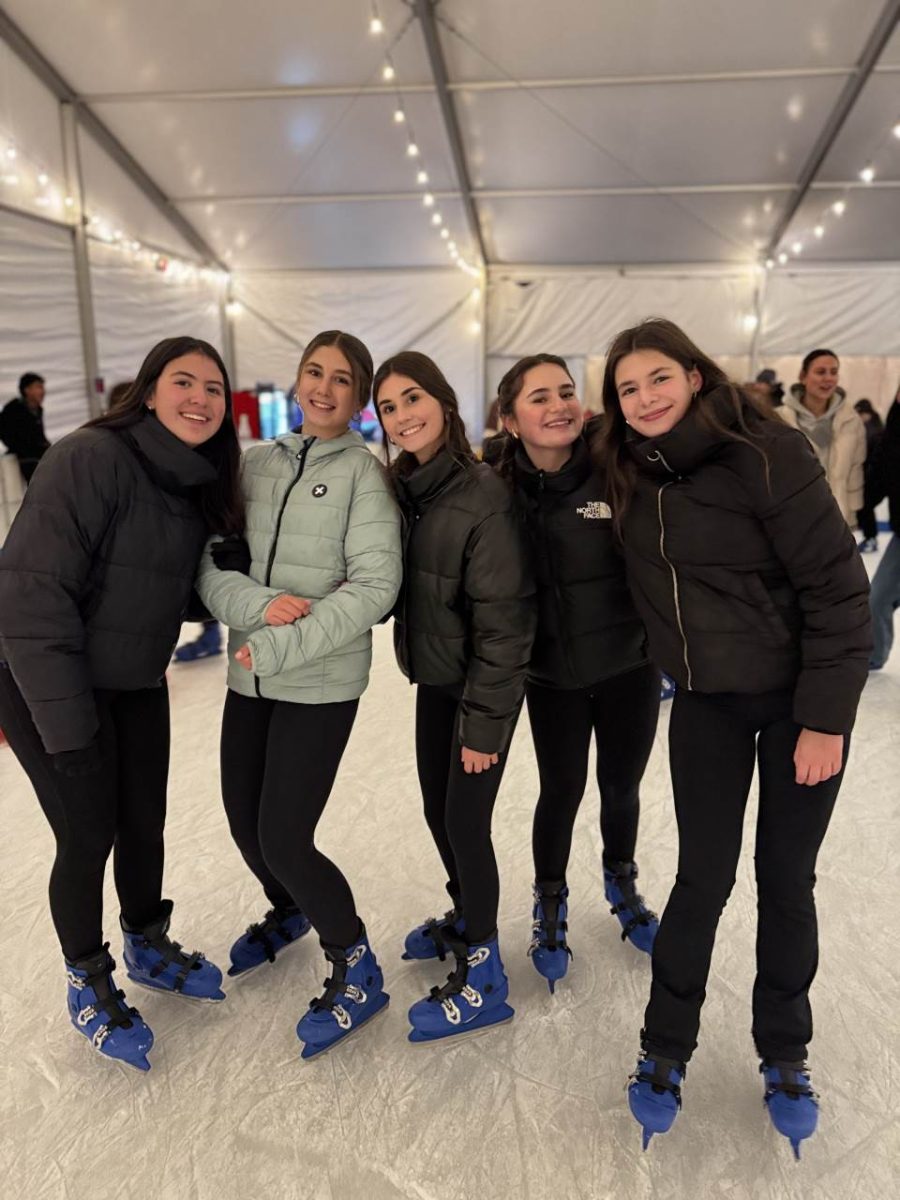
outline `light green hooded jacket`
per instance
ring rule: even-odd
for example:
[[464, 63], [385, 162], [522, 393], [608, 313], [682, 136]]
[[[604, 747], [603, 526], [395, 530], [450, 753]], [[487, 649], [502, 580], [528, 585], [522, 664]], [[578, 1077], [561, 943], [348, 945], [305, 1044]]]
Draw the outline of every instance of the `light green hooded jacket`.
[[[247, 512], [246, 536], [252, 557], [250, 576], [216, 568], [207, 543], [197, 578], [197, 589], [210, 614], [230, 627], [228, 687], [241, 695], [316, 704], [359, 698], [367, 686], [371, 659], [371, 628], [393, 608], [402, 577], [400, 515], [385, 473], [358, 433], [350, 432], [329, 441], [293, 433], [245, 451], [240, 471]], [[310, 614], [287, 626], [266, 626], [263, 614], [274, 597], [287, 593], [313, 601]], [[250, 646], [254, 669], [252, 673], [234, 662], [234, 653], [245, 644]]]

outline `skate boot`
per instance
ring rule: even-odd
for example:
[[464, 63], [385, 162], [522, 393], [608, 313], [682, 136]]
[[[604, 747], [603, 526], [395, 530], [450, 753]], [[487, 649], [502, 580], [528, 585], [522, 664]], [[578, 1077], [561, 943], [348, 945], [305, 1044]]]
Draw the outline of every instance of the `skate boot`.
[[445, 931], [457, 937], [464, 933], [465, 923], [459, 908], [456, 906], [444, 914], [443, 918], [431, 918], [413, 929], [406, 937], [402, 956], [403, 960], [427, 960], [437, 958], [442, 962], [446, 959], [447, 951], [443, 935]]
[[163, 900], [160, 916], [153, 922], [140, 929], [132, 929], [121, 920], [124, 937], [124, 958], [129, 978], [140, 985], [155, 990], [174, 993], [189, 999], [203, 1001], [220, 1001], [226, 998], [220, 987], [222, 979], [221, 971], [198, 952], [185, 955], [179, 943], [170, 940], [168, 933], [173, 905], [170, 900]]
[[555, 983], [566, 975], [572, 954], [566, 940], [567, 928], [567, 905], [568, 889], [564, 882], [545, 882], [535, 881], [533, 893], [534, 899], [532, 937], [528, 952], [536, 969], [547, 981], [551, 995], [555, 990]]
[[511, 1019], [515, 1012], [507, 1003], [508, 981], [503, 969], [496, 936], [481, 944], [469, 946], [460, 938], [444, 933], [444, 941], [455, 957], [455, 968], [442, 987], [433, 987], [429, 996], [415, 1003], [408, 1011], [412, 1029], [408, 1039], [412, 1042], [430, 1042], [474, 1032]]
[[175, 661], [183, 663], [218, 655], [222, 652], [221, 639], [221, 630], [218, 622], [205, 622], [201, 635], [195, 640], [176, 649], [174, 656]]
[[307, 1059], [322, 1053], [354, 1033], [386, 1007], [390, 998], [383, 988], [383, 974], [369, 946], [364, 927], [359, 937], [348, 949], [324, 946], [325, 956], [332, 968], [331, 977], [325, 980], [323, 994], [311, 1001], [309, 1010], [300, 1020], [296, 1028], [297, 1036], [304, 1045], [300, 1057]]
[[663, 702], [673, 699], [677, 688], [675, 682], [668, 676], [661, 673], [660, 694], [660, 701]]
[[99, 1053], [140, 1071], [151, 1070], [147, 1055], [153, 1044], [153, 1034], [136, 1009], [127, 1006], [123, 991], [117, 989], [111, 974], [116, 964], [109, 954], [107, 942], [97, 953], [73, 962], [65, 961], [68, 986], [67, 1005], [71, 1021], [76, 1030], [85, 1036]]
[[651, 955], [659, 923], [656, 914], [647, 908], [642, 896], [638, 893], [635, 886], [638, 870], [635, 862], [624, 862], [604, 861], [604, 894], [611, 907], [610, 912], [617, 917], [622, 927], [622, 941], [628, 940], [639, 950]]
[[252, 924], [232, 946], [230, 951], [231, 965], [227, 973], [231, 978], [250, 972], [265, 962], [274, 963], [277, 954], [287, 946], [308, 933], [311, 927], [309, 920], [301, 910], [293, 906], [275, 907], [269, 910], [261, 922]]
[[877, 536], [872, 538], [864, 538], [858, 545], [859, 553], [873, 553], [878, 551], [878, 541]]
[[796, 1159], [800, 1160], [800, 1142], [813, 1134], [816, 1128], [819, 1108], [817, 1094], [811, 1089], [809, 1072], [804, 1061], [791, 1062], [765, 1057], [759, 1066], [765, 1082], [764, 1102], [775, 1129], [789, 1140]]
[[653, 1135], [669, 1132], [681, 1106], [681, 1088], [686, 1072], [686, 1065], [682, 1062], [656, 1055], [649, 1051], [643, 1051], [628, 1085], [628, 1101], [632, 1114], [642, 1127], [642, 1150], [646, 1150]]

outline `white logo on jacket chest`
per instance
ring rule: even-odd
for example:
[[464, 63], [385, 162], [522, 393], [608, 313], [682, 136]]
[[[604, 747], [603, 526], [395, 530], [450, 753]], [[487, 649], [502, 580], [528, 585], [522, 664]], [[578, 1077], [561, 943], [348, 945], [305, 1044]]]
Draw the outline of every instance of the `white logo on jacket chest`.
[[323, 484], [318, 484], [313, 486], [312, 491], [312, 497], [319, 498], [327, 494], [327, 486]]
[[576, 509], [576, 513], [585, 519], [611, 519], [612, 515], [610, 506], [604, 502], [596, 501], [588, 501], [584, 506]]

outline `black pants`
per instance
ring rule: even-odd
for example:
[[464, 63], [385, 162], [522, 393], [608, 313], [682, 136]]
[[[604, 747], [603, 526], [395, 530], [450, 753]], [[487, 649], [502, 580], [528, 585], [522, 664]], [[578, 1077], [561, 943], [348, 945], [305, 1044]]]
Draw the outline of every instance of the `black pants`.
[[467, 942], [475, 944], [495, 935], [499, 902], [499, 877], [491, 837], [492, 814], [508, 754], [501, 752], [499, 763], [478, 774], [466, 774], [461, 761], [461, 744], [459, 738], [459, 701], [450, 693], [440, 688], [418, 685], [416, 704], [416, 748], [418, 775], [423, 797], [425, 817], [448, 876], [447, 890], [465, 916]]
[[758, 914], [756, 951], [757, 972], [753, 993], [753, 1036], [759, 1054], [794, 1061], [804, 1059], [813, 1030], [808, 995], [818, 963], [817, 919], [813, 895], [817, 854], [829, 822], [844, 772], [813, 787], [796, 784], [793, 755], [800, 728], [791, 717], [791, 693], [705, 695], [677, 690], [670, 723], [670, 758], [679, 840], [678, 876], [662, 918], [652, 957], [653, 982], [643, 1030], [644, 1047], [686, 1062], [695, 1047], [718, 920], [733, 886], [740, 850], [744, 813], [756, 759], [759, 767], [759, 805], [755, 849]]
[[114, 848], [114, 877], [122, 914], [127, 924], [138, 928], [157, 918], [160, 912], [164, 854], [163, 835], [165, 822], [170, 736], [167, 687], [127, 692], [97, 691], [103, 770], [83, 778], [69, 779], [55, 771], [8, 667], [0, 666], [0, 723], [13, 751], [29, 777], [57, 842], [49, 889], [51, 915], [65, 956], [72, 962], [96, 952], [103, 945], [102, 898], [106, 861]]
[[634, 859], [639, 817], [639, 786], [653, 745], [660, 704], [660, 675], [654, 666], [647, 664], [586, 689], [560, 690], [529, 683], [526, 688], [527, 705], [540, 778], [540, 793], [533, 824], [533, 849], [536, 880], [557, 881], [565, 880], [574, 823], [586, 787], [591, 736], [596, 740], [596, 771], [601, 803], [600, 820], [604, 860], [629, 862]]
[[360, 924], [350, 886], [338, 868], [314, 846], [315, 831], [329, 797], [357, 714], [358, 700], [321, 704], [304, 704], [247, 697], [228, 691], [223, 715], [221, 743], [221, 773], [223, 797], [231, 833], [246, 862], [263, 887], [270, 902], [277, 906], [297, 905], [306, 913], [324, 945], [346, 948], [359, 936]]
[[878, 531], [876, 513], [872, 506], [865, 506], [857, 512], [858, 525], [865, 539], [876, 539]]

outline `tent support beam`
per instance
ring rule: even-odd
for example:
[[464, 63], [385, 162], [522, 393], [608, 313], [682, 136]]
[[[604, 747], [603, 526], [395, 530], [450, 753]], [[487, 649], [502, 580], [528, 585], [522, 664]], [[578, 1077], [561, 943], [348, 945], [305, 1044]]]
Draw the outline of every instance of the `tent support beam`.
[[415, 10], [421, 26], [446, 132], [452, 155], [459, 188], [470, 231], [483, 264], [488, 264], [489, 258], [474, 199], [460, 128], [449, 85], [446, 65], [434, 17], [432, 0], [415, 0]]
[[88, 132], [127, 175], [143, 194], [201, 257], [206, 264], [215, 265], [224, 271], [228, 269], [191, 223], [187, 220], [111, 131], [95, 114], [0, 6], [0, 35], [20, 59], [60, 102], [70, 105], [77, 118], [78, 124]]
[[806, 196], [814, 180], [851, 112], [863, 88], [871, 75], [882, 52], [900, 19], [900, 0], [887, 0], [884, 7], [863, 48], [852, 75], [847, 81], [814, 145], [800, 174], [793, 195], [775, 226], [765, 253], [770, 258], [778, 249], [780, 243]]

